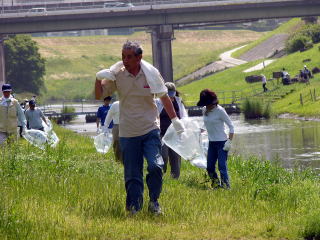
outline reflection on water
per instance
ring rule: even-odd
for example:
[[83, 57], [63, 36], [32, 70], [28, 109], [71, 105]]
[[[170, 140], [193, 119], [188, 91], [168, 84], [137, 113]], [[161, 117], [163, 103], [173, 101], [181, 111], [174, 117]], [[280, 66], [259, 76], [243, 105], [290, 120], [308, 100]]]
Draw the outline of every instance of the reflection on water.
[[[245, 121], [241, 115], [232, 115], [231, 118], [235, 126], [235, 137], [234, 137], [232, 153], [248, 156], [253, 154], [271, 161], [279, 161], [285, 168], [302, 167], [311, 167], [315, 169], [320, 169], [320, 122], [306, 121], [287, 119], [255, 120]], [[84, 116], [79, 116], [73, 123], [64, 126], [70, 129], [83, 134], [94, 136], [96, 131], [96, 123], [85, 124]], [[195, 121], [202, 121], [202, 117], [194, 117]]]

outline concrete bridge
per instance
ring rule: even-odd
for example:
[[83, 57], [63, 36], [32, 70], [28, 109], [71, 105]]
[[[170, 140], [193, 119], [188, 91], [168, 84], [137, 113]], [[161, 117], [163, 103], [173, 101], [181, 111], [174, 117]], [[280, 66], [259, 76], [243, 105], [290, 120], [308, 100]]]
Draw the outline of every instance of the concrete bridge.
[[[4, 37], [9, 34], [77, 30], [110, 28], [125, 27], [149, 27], [152, 38], [152, 47], [153, 63], [160, 71], [166, 81], [173, 81], [172, 56], [171, 43], [173, 39], [174, 28], [182, 24], [189, 24], [193, 25], [207, 23], [212, 25], [225, 23], [249, 21], [254, 21], [260, 19], [280, 18], [303, 17], [317, 16], [320, 15], [320, 1], [316, 0], [241, 0], [209, 1], [205, 2], [199, 1], [195, 1], [191, 3], [180, 0], [180, 3], [164, 4], [153, 4], [137, 6], [133, 8], [93, 8], [89, 7], [80, 9], [57, 9], [43, 13], [32, 13], [28, 12], [10, 13], [2, 13], [0, 16], [0, 36]], [[4, 74], [4, 58], [2, 41], [0, 39], [0, 84], [5, 81]]]

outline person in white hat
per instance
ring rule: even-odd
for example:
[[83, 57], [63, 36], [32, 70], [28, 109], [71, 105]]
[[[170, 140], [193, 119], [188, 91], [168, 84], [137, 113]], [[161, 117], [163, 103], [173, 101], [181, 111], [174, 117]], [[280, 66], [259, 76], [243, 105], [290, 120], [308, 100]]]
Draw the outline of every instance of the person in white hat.
[[20, 105], [16, 99], [12, 97], [11, 92], [12, 94], [12, 89], [10, 84], [3, 84], [2, 89], [3, 96], [0, 99], [0, 145], [1, 145], [8, 139], [13, 139], [17, 137], [17, 126], [18, 120], [21, 124], [23, 129], [21, 134], [24, 134], [26, 125], [26, 120], [23, 112], [20, 106]]

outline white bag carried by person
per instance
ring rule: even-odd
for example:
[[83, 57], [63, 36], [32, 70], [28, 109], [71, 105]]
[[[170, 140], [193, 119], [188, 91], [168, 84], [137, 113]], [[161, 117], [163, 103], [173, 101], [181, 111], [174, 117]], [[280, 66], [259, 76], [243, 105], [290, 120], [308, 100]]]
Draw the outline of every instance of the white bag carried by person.
[[44, 125], [44, 130], [47, 134], [47, 135], [48, 141], [47, 139], [48, 144], [52, 147], [56, 147], [59, 141], [59, 139], [55, 132], [53, 130], [53, 126], [50, 120], [48, 119], [46, 119], [47, 125], [43, 120], [42, 123], [43, 127]]
[[48, 139], [47, 133], [44, 132], [40, 130], [30, 129], [32, 130], [26, 130], [24, 135], [23, 136], [28, 142], [37, 147], [43, 150], [44, 150], [47, 143]]
[[193, 165], [197, 167], [206, 169], [207, 165], [207, 161], [202, 144], [201, 130], [198, 123], [189, 118], [184, 118], [180, 120], [184, 123], [185, 129], [183, 133], [179, 134], [174, 129], [172, 123], [168, 128], [166, 133], [162, 139], [165, 144], [172, 149], [184, 159], [188, 161]]
[[110, 132], [103, 132], [105, 133], [101, 133], [94, 138], [94, 144], [97, 151], [97, 152], [102, 153], [104, 154], [108, 152], [112, 144], [113, 140], [112, 133]]

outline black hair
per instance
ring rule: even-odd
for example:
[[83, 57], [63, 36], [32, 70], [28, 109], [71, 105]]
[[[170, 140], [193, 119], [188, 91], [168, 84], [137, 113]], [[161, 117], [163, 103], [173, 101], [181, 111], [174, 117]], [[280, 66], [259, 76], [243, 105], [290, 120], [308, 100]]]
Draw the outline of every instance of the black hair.
[[109, 100], [109, 101], [113, 98], [110, 96], [108, 96], [104, 98], [104, 101]]

